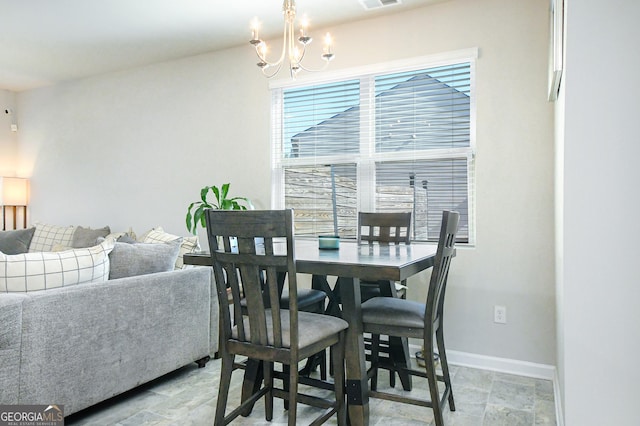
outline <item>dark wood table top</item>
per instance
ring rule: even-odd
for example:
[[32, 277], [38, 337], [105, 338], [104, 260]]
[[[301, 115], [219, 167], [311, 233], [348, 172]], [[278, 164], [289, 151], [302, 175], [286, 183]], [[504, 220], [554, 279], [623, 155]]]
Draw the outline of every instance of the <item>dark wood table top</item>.
[[[339, 249], [333, 250], [319, 249], [317, 239], [311, 238], [297, 238], [295, 242], [296, 266], [299, 273], [348, 277], [373, 280], [386, 280], [401, 281], [421, 271], [432, 267], [434, 262], [437, 248], [437, 244], [415, 243], [408, 245], [388, 246], [375, 244], [370, 246], [366, 244], [358, 245], [355, 240], [341, 240]], [[211, 259], [209, 253], [193, 253], [184, 255], [184, 263], [192, 265], [211, 266]]]

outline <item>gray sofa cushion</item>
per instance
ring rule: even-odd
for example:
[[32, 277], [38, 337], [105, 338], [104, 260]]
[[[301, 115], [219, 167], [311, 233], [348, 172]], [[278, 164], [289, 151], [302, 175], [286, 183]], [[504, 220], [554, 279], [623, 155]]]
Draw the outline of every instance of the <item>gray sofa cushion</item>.
[[160, 272], [170, 271], [174, 269], [181, 243], [181, 239], [169, 242], [170, 243], [156, 244], [151, 244], [141, 243], [131, 244], [120, 242], [115, 242], [115, 246], [110, 255], [110, 273], [109, 278], [114, 279]]
[[0, 252], [11, 255], [25, 253], [27, 252], [35, 231], [35, 226], [27, 229], [4, 231], [0, 231]]
[[71, 248], [80, 248], [91, 247], [97, 245], [98, 238], [103, 238], [110, 234], [110, 230], [109, 226], [97, 229], [85, 228], [79, 225], [74, 232], [71, 243]]

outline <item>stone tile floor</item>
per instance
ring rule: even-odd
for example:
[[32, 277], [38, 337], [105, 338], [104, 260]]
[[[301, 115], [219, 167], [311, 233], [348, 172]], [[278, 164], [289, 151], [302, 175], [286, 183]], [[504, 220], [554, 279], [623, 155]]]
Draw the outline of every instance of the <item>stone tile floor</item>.
[[[213, 424], [221, 360], [211, 360], [203, 370], [192, 364], [110, 400], [65, 418], [66, 425], [117, 426], [162, 425], [181, 426], [188, 425], [199, 426]], [[450, 426], [515, 426], [556, 425], [553, 385], [550, 381], [458, 366], [451, 366], [453, 389], [456, 406], [455, 413], [445, 409], [445, 425]], [[386, 401], [370, 399], [370, 425], [391, 426], [434, 425], [431, 409]], [[269, 423], [264, 418], [264, 400], [257, 403], [250, 417], [238, 417], [231, 425], [282, 425], [287, 423], [287, 412], [283, 409], [282, 400], [276, 399], [274, 403], [274, 420]], [[227, 413], [234, 407], [233, 403], [239, 399], [242, 371], [236, 371], [233, 376]], [[320, 412], [315, 408], [299, 405], [298, 412], [298, 424], [308, 424]], [[425, 379], [415, 378], [412, 395], [419, 396], [429, 394]], [[377, 389], [384, 391], [389, 390], [387, 373], [382, 370]], [[398, 384], [393, 392], [403, 392]], [[336, 424], [335, 417], [326, 424]]]

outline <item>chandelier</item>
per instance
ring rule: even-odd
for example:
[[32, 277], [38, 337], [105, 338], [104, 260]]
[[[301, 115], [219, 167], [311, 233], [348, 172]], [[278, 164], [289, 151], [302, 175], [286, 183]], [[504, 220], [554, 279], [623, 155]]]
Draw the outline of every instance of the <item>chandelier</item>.
[[[278, 60], [274, 62], [269, 62], [266, 57], [268, 49], [267, 44], [259, 38], [259, 32], [260, 24], [255, 18], [251, 24], [252, 34], [252, 38], [249, 43], [254, 46], [257, 55], [259, 59], [257, 66], [261, 68], [263, 74], [268, 78], [275, 76], [280, 70], [285, 61], [288, 62], [291, 77], [295, 79], [296, 75], [302, 70], [310, 72], [314, 72], [321, 71], [326, 68], [335, 55], [331, 51], [332, 40], [329, 33], [326, 34], [325, 41], [321, 58], [325, 61], [325, 65], [320, 69], [309, 69], [301, 64], [305, 56], [307, 46], [312, 42], [312, 38], [307, 34], [307, 30], [308, 22], [305, 17], [300, 24], [299, 36], [296, 39], [295, 25], [296, 9], [295, 0], [284, 0], [283, 4], [284, 26], [283, 45], [282, 52]], [[297, 45], [296, 40], [301, 45]]]

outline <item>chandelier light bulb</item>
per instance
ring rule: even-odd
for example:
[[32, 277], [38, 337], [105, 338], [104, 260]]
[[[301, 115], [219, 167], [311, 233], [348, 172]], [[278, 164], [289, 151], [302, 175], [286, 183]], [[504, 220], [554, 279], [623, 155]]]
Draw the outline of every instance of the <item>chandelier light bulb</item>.
[[259, 32], [261, 24], [260, 23], [257, 17], [253, 17], [255, 18], [251, 21], [251, 24], [252, 38], [250, 42], [255, 45], [259, 43], [260, 42], [259, 37]]

